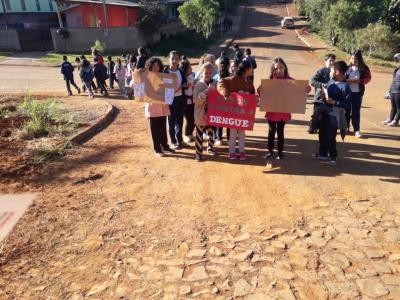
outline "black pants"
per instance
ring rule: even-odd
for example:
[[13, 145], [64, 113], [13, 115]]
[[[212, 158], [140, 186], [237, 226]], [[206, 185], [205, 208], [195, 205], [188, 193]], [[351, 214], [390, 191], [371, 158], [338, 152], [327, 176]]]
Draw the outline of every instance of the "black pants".
[[313, 105], [313, 115], [311, 115], [311, 120], [309, 126], [309, 131], [314, 131], [314, 129], [312, 127], [312, 120], [313, 116], [318, 108], [322, 103], [318, 102], [314, 102]]
[[67, 79], [65, 79], [67, 90], [70, 95], [72, 95], [72, 90], [71, 92], [70, 84], [71, 84], [75, 87], [78, 92], [79, 90], [79, 88], [74, 81], [73, 75], [71, 78]]
[[168, 148], [167, 132], [166, 127], [166, 117], [149, 117], [149, 122], [151, 133], [153, 144], [154, 152], [159, 153], [164, 149]]
[[400, 93], [391, 93], [391, 105], [390, 120], [393, 121], [399, 122], [400, 120]]
[[105, 84], [105, 80], [102, 78], [96, 78], [97, 85], [100, 89], [100, 91], [103, 95], [103, 92], [106, 96], [107, 92]]
[[283, 121], [277, 122], [272, 121], [268, 120], [269, 127], [268, 140], [268, 151], [273, 154], [274, 146], [274, 141], [276, 132], [277, 132], [278, 140], [278, 153], [282, 153], [283, 152], [284, 144], [284, 129], [286, 122]]
[[[97, 89], [96, 85], [92, 79], [91, 84], [91, 86], [93, 90], [96, 90]], [[84, 84], [82, 88], [84, 92], [85, 90], [86, 92], [86, 85]]]
[[337, 126], [333, 125], [331, 120], [331, 116], [326, 113], [322, 113], [321, 119], [319, 122], [319, 141], [320, 145], [319, 150], [319, 155], [326, 157], [329, 155], [333, 160], [337, 158], [336, 140], [337, 130]]
[[109, 79], [109, 84], [111, 89], [114, 89], [114, 82], [116, 81], [116, 77], [115, 73], [111, 73]]
[[169, 106], [170, 108], [170, 115], [168, 118], [169, 132], [171, 143], [180, 145], [183, 144], [182, 128], [183, 126], [184, 112], [185, 102], [186, 100], [184, 96], [179, 96], [174, 98], [173, 103], [173, 104]]
[[184, 117], [186, 121], [185, 130], [185, 136], [193, 136], [193, 132], [195, 127], [194, 120], [194, 104], [186, 104], [184, 108]]

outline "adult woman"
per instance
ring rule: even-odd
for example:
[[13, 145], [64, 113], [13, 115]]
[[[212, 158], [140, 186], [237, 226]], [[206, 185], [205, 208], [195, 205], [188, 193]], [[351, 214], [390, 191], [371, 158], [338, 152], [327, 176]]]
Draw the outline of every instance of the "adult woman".
[[[170, 114], [170, 110], [168, 104], [149, 103], [145, 103], [145, 116], [149, 119], [149, 123], [150, 127], [153, 144], [154, 152], [156, 156], [161, 157], [165, 156], [165, 152], [173, 153], [174, 151], [169, 147], [167, 137], [167, 131], [166, 126], [167, 118]], [[160, 59], [156, 57], [151, 57], [146, 63], [145, 68], [152, 72], [161, 72], [163, 69], [163, 65]]]
[[[396, 68], [393, 74], [393, 80], [390, 89], [391, 109], [389, 117], [390, 118], [381, 123], [385, 125], [392, 126], [397, 126], [399, 125], [400, 117], [400, 66]], [[400, 53], [399, 53], [394, 56], [394, 57], [397, 62], [400, 62]]]
[[207, 94], [209, 90], [215, 89], [215, 82], [212, 78], [213, 66], [211, 63], [204, 63], [200, 69], [201, 79], [195, 84], [193, 94], [193, 98], [195, 106], [194, 109], [194, 117], [196, 129], [196, 154], [195, 158], [197, 162], [202, 160], [203, 143], [203, 133], [208, 132], [208, 145], [207, 152], [211, 155], [215, 155], [214, 146], [214, 131], [213, 127], [207, 126], [206, 116], [208, 100], [207, 98]]
[[[253, 70], [251, 65], [248, 61], [244, 61], [239, 64], [239, 66], [234, 76], [225, 78], [218, 82], [218, 92], [226, 98], [230, 97], [231, 93], [235, 92], [255, 94], [255, 90], [253, 85], [249, 78], [252, 74]], [[245, 147], [245, 131], [231, 128], [230, 130], [229, 143], [229, 159], [234, 160], [236, 159], [236, 140], [238, 137], [239, 151], [239, 156], [240, 160], [246, 160]]]
[[349, 85], [352, 92], [352, 99], [351, 104], [346, 109], [346, 117], [348, 132], [350, 128], [350, 119], [356, 136], [358, 138], [362, 137], [360, 129], [360, 113], [362, 101], [365, 90], [365, 85], [370, 82], [371, 78], [371, 73], [369, 67], [365, 63], [363, 59], [362, 52], [359, 50], [357, 50], [352, 53], [350, 61], [346, 75], [347, 81]]

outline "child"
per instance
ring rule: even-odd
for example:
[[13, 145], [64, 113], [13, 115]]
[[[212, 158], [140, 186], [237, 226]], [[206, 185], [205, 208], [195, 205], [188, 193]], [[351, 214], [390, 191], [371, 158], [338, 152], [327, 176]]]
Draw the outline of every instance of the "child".
[[88, 92], [90, 98], [93, 98], [92, 83], [94, 76], [93, 69], [91, 65], [87, 59], [83, 59], [82, 62], [80, 69], [80, 75], [81, 79], [84, 83]]
[[126, 73], [126, 84], [129, 85], [132, 79], [133, 73], [136, 66], [136, 61], [137, 63], [136, 57], [133, 55], [131, 55], [129, 59], [129, 62], [127, 66]]
[[94, 72], [94, 76], [96, 79], [97, 85], [100, 89], [100, 93], [105, 96], [108, 96], [108, 93], [105, 86], [105, 82], [107, 74], [107, 69], [104, 65], [104, 64], [99, 63], [98, 58], [99, 57], [95, 57], [94, 60], [94, 66], [93, 68]]
[[139, 47], [138, 50], [137, 65], [137, 69], [140, 69], [145, 68], [145, 64], [148, 58], [148, 55], [146, 51], [143, 47]]
[[332, 165], [337, 165], [337, 156], [336, 141], [337, 129], [341, 127], [341, 124], [345, 124], [345, 108], [351, 104], [351, 90], [348, 83], [346, 81], [346, 76], [347, 64], [343, 61], [337, 61], [331, 70], [331, 79], [328, 83], [327, 87], [324, 91], [325, 97], [325, 103], [318, 108], [314, 115], [314, 118], [318, 118], [319, 140], [320, 145], [319, 152], [313, 155], [314, 159], [324, 160], [324, 161], [328, 160], [328, 153], [330, 157], [329, 164]]
[[177, 87], [175, 91], [174, 99], [172, 105], [170, 105], [170, 109], [171, 113], [168, 119], [169, 129], [169, 133], [173, 149], [180, 149], [186, 145], [183, 141], [182, 129], [183, 125], [184, 114], [184, 110], [186, 102], [185, 96], [183, 94], [183, 87], [186, 83], [186, 77], [184, 73], [179, 69], [179, 65], [181, 58], [180, 52], [175, 51], [170, 51], [169, 57], [170, 65], [165, 68], [164, 73], [175, 74], [177, 78]]
[[121, 95], [125, 96], [125, 80], [126, 70], [124, 66], [123, 67], [122, 62], [120, 58], [118, 58], [117, 61], [117, 63], [114, 68], [114, 73], [116, 74], [116, 78], [119, 86]]
[[[152, 103], [145, 103], [145, 116], [149, 118], [149, 122], [153, 144], [154, 152], [156, 156], [160, 157], [164, 157], [166, 152], [172, 153], [175, 151], [169, 147], [167, 137], [167, 131], [166, 126], [167, 118], [170, 114], [170, 110], [168, 105], [164, 104]], [[163, 65], [160, 59], [156, 57], [151, 57], [146, 63], [145, 68], [152, 72], [161, 72], [163, 68]]]
[[74, 68], [71, 63], [68, 62], [68, 60], [67, 56], [64, 55], [63, 58], [63, 62], [61, 66], [61, 73], [63, 74], [67, 89], [68, 93], [68, 95], [72, 96], [72, 92], [70, 87], [70, 83], [71, 84], [75, 87], [78, 92], [79, 95], [81, 92], [80, 88], [75, 84], [73, 74]]
[[194, 141], [193, 132], [195, 128], [194, 117], [193, 89], [194, 83], [194, 75], [189, 60], [183, 59], [180, 65], [180, 68], [186, 77], [187, 83], [183, 86], [183, 90], [186, 100], [184, 111], [184, 117], [186, 121], [185, 132], [184, 131], [185, 138], [185, 142], [189, 143]]
[[[266, 155], [266, 159], [269, 159], [273, 157], [274, 147], [274, 142], [276, 131], [278, 138], [278, 154], [277, 159], [282, 160], [284, 157], [283, 151], [284, 147], [284, 128], [286, 123], [291, 119], [291, 113], [273, 112], [267, 112], [265, 116], [267, 118], [269, 126], [268, 141], [268, 151]], [[285, 62], [282, 58], [276, 58], [273, 62], [271, 69], [270, 79], [283, 80], [294, 80], [289, 75], [287, 66]], [[311, 88], [308, 85], [307, 92], [309, 92]], [[276, 101], [280, 99], [274, 99]]]
[[199, 162], [202, 160], [203, 142], [203, 133], [208, 132], [208, 145], [207, 152], [211, 155], [215, 155], [214, 146], [214, 132], [213, 127], [207, 126], [207, 122], [206, 118], [207, 112], [207, 94], [209, 90], [215, 89], [215, 83], [212, 78], [213, 68], [213, 64], [209, 63], [205, 63], [201, 68], [201, 79], [195, 85], [193, 93], [193, 99], [195, 104], [194, 113], [196, 129], [196, 151], [195, 160]]
[[116, 80], [116, 76], [114, 71], [115, 65], [114, 61], [112, 60], [112, 56], [108, 56], [108, 65], [107, 72], [108, 72], [110, 88], [113, 89], [114, 89], [114, 81]]
[[[255, 94], [255, 90], [253, 85], [249, 78], [252, 74], [253, 70], [251, 65], [248, 61], [244, 61], [240, 63], [237, 71], [233, 77], [228, 77], [223, 79], [218, 82], [218, 92], [223, 95], [226, 99], [230, 97], [230, 94], [234, 92]], [[245, 147], [245, 131], [231, 128], [230, 130], [229, 145], [229, 160], [236, 160], [236, 138], [238, 138], [239, 150], [239, 157], [241, 161], [246, 160]]]

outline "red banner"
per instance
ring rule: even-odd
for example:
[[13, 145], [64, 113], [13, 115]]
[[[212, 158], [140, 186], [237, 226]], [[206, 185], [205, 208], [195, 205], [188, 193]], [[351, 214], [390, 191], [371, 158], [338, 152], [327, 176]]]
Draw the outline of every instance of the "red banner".
[[253, 130], [256, 108], [256, 96], [251, 94], [232, 93], [230, 99], [226, 99], [214, 89], [208, 92], [207, 124], [210, 126], [223, 127], [244, 130]]

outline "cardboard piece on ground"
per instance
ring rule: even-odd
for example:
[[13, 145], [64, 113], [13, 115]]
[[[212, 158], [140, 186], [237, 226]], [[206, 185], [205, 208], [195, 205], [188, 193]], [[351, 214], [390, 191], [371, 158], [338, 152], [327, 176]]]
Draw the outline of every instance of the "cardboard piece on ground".
[[147, 70], [135, 70], [133, 80], [134, 78], [134, 95], [135, 99], [141, 101], [151, 103], [172, 104], [177, 83], [177, 79], [175, 74], [171, 74], [151, 72]]
[[37, 195], [28, 193], [26, 194], [20, 194], [12, 195], [8, 194], [4, 195], [0, 195], [0, 241], [2, 241], [11, 231], [15, 225], [25, 212], [32, 203], [36, 196]]
[[264, 79], [261, 81], [260, 94], [260, 111], [275, 112], [292, 113], [305, 114], [306, 108], [307, 93], [306, 89], [309, 84], [307, 80], [276, 80]]

